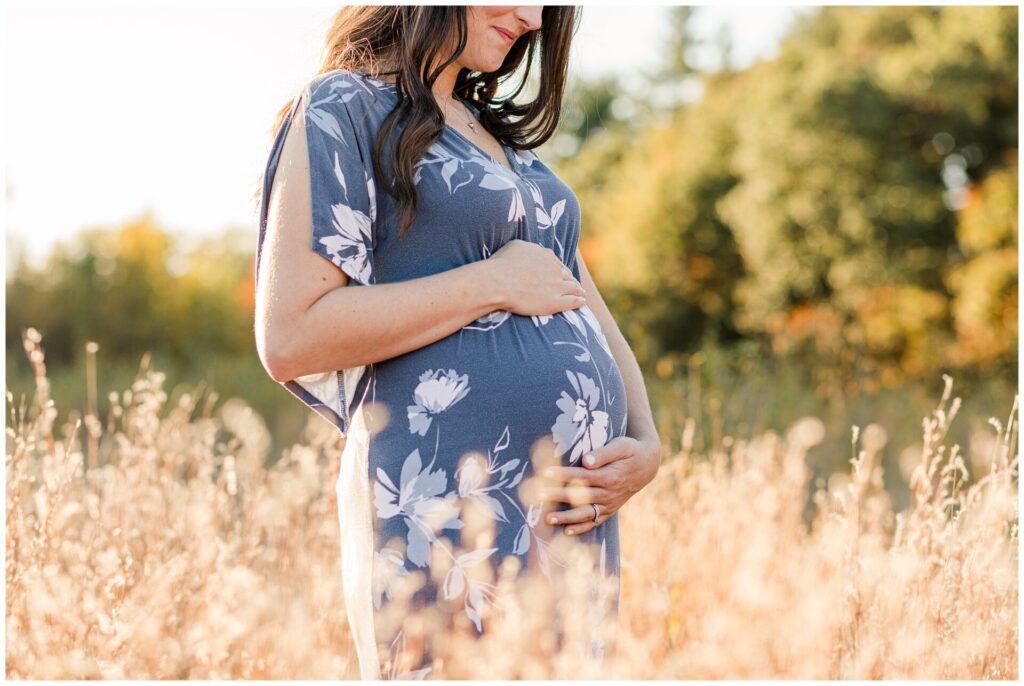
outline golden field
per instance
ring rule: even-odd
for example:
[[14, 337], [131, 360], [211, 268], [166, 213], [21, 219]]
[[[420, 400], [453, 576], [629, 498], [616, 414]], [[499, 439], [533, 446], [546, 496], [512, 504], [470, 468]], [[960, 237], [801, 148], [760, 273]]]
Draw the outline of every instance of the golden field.
[[[894, 513], [877, 459], [888, 438], [877, 424], [851, 428], [850, 470], [812, 485], [805, 452], [822, 440], [823, 423], [813, 416], [747, 441], [725, 439], [723, 451], [698, 455], [689, 449], [692, 424], [677, 426], [683, 450], [666, 456], [659, 476], [621, 511], [622, 581], [618, 631], [600, 669], [568, 649], [557, 654], [542, 633], [543, 609], [557, 604], [574, 617], [573, 594], [553, 599], [524, 583], [499, 585], [513, 610], [495, 620], [496, 630], [472, 645], [460, 629], [442, 645], [432, 678], [840, 679], [1017, 679], [1018, 521], [1017, 400], [1005, 418], [991, 418], [987, 433], [972, 437], [969, 456], [945, 440], [960, 405], [947, 376], [945, 393], [922, 425], [922, 443], [901, 457], [911, 475], [912, 507]], [[215, 412], [216, 394], [186, 394], [169, 407], [161, 373], [144, 366], [133, 386], [113, 396], [110, 417], [61, 413], [51, 401], [39, 334], [29, 329], [24, 345], [35, 370], [36, 392], [32, 402], [7, 396], [6, 677], [14, 679], [334, 679], [358, 674], [344, 617], [334, 488], [342, 450], [332, 427], [312, 416], [306, 443], [290, 446], [271, 468], [263, 467], [270, 436], [263, 422], [242, 400], [230, 399]], [[581, 624], [568, 621], [567, 636], [575, 637]]]

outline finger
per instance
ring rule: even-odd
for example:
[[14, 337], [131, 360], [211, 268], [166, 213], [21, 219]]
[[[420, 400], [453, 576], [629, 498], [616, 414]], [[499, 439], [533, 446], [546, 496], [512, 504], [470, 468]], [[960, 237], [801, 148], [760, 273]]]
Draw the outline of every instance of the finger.
[[570, 277], [562, 279], [563, 286], [567, 292], [579, 295], [585, 295], [586, 291], [578, 281]]
[[570, 293], [560, 296], [568, 303], [567, 307], [574, 308], [580, 307], [586, 304], [586, 300], [584, 296]]
[[571, 287], [573, 291], [585, 292], [585, 289], [580, 281], [575, 278], [572, 273], [567, 270], [563, 270], [562, 275], [562, 280], [566, 285]]
[[[584, 504], [565, 510], [553, 511], [547, 517], [547, 522], [552, 525], [582, 524], [588, 522], [592, 522], [594, 518], [594, 509], [592, 505], [588, 504]], [[603, 521], [601, 517], [607, 518], [612, 514], [608, 512], [602, 506], [598, 521]]]
[[604, 488], [570, 485], [569, 486], [553, 487], [549, 486], [540, 489], [539, 496], [542, 502], [548, 501], [569, 503], [575, 506], [593, 502], [604, 503], [608, 493]]
[[613, 439], [601, 447], [593, 449], [583, 455], [583, 464], [588, 469], [601, 467], [615, 460], [633, 455], [637, 441], [627, 436], [620, 436]]
[[564, 466], [553, 466], [544, 469], [542, 475], [546, 478], [565, 483], [573, 483], [578, 485], [593, 486], [602, 486], [599, 482], [601, 473], [588, 468]]
[[565, 535], [582, 535], [591, 529], [601, 525], [609, 517], [602, 513], [600, 517], [597, 518], [597, 523], [589, 520], [579, 524], [573, 524], [564, 528]]
[[586, 533], [604, 523], [612, 515], [602, 512], [598, 518], [597, 522], [593, 522], [591, 517], [591, 519], [581, 523], [575, 523], [568, 526], [564, 527], [564, 534], [572, 536], [578, 536]]

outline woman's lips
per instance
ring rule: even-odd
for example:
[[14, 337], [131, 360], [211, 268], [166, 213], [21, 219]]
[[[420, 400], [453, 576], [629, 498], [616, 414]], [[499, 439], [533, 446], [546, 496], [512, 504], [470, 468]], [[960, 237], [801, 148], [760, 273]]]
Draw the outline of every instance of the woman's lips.
[[502, 36], [505, 41], [510, 44], [514, 42], [515, 38], [500, 28], [494, 27], [498, 34]]

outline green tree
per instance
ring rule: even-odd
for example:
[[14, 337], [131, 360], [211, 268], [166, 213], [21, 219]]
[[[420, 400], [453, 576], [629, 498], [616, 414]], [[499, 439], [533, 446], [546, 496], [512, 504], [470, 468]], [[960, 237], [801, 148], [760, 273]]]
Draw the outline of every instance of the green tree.
[[[588, 265], [614, 298], [623, 298], [635, 335], [645, 332], [657, 337], [650, 350], [695, 350], [708, 338], [727, 342], [739, 336], [770, 342], [776, 352], [801, 355], [831, 383], [857, 370], [883, 373], [887, 380], [930, 373], [967, 358], [951, 356], [956, 335], [963, 339], [965, 314], [955, 314], [950, 269], [968, 259], [980, 259], [958, 240], [958, 212], [973, 186], [1005, 166], [1004, 152], [1016, 148], [1017, 39], [1015, 7], [829, 7], [801, 17], [783, 43], [778, 57], [739, 71], [701, 75], [705, 94], [700, 103], [680, 108], [666, 124], [652, 124], [628, 140], [611, 132], [594, 137], [565, 169], [584, 205]], [[988, 289], [1006, 295], [1007, 276]], [[992, 203], [1006, 203], [1001, 194], [991, 193]]]

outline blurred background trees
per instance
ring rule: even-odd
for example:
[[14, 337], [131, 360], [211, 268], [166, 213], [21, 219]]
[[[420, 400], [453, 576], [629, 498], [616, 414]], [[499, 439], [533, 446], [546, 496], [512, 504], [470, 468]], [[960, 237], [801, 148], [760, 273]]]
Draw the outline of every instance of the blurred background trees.
[[[719, 36], [720, 69], [700, 71], [690, 61], [692, 7], [673, 8], [664, 65], [627, 83], [615, 78], [572, 82], [560, 133], [537, 152], [574, 188], [584, 210], [581, 252], [652, 383], [652, 399], [664, 423], [692, 420], [698, 445], [719, 442], [723, 425], [739, 432], [777, 425], [828, 403], [835, 419], [821, 459], [835, 467], [847, 458], [849, 424], [888, 407], [907, 416], [913, 436], [945, 371], [986, 409], [1002, 413], [1010, 404], [1017, 374], [1017, 7], [827, 7], [803, 17], [783, 40], [778, 56], [736, 71], [731, 65], [729, 35]], [[84, 341], [98, 341], [102, 391], [127, 386], [143, 352], [151, 352], [172, 383], [204, 380], [222, 396], [240, 396], [263, 413], [280, 445], [296, 439], [309, 414], [264, 373], [255, 352], [252, 329], [255, 226], [233, 229], [186, 251], [149, 216], [124, 227], [84, 231], [75, 244], [59, 247], [39, 270], [16, 260], [7, 278], [7, 346], [19, 350], [21, 330], [31, 325], [42, 331], [56, 399], [84, 405]], [[8, 385], [16, 395], [32, 388], [24, 356], [8, 353]]]
[[[666, 125], [609, 128], [564, 165], [564, 172], [579, 195], [585, 211], [584, 256], [598, 280], [632, 305], [618, 309], [654, 338], [650, 355], [696, 351], [709, 336], [720, 343], [762, 338], [777, 352], [810, 354], [821, 374], [848, 376], [865, 363], [889, 385], [941, 369], [968, 365], [980, 372], [1010, 374], [1016, 338], [1016, 259], [1017, 33], [1015, 8], [936, 7], [849, 8], [827, 8], [804, 19], [783, 43], [778, 58], [740, 71], [705, 74], [702, 100], [679, 107]], [[687, 76], [677, 49], [663, 80]]]

